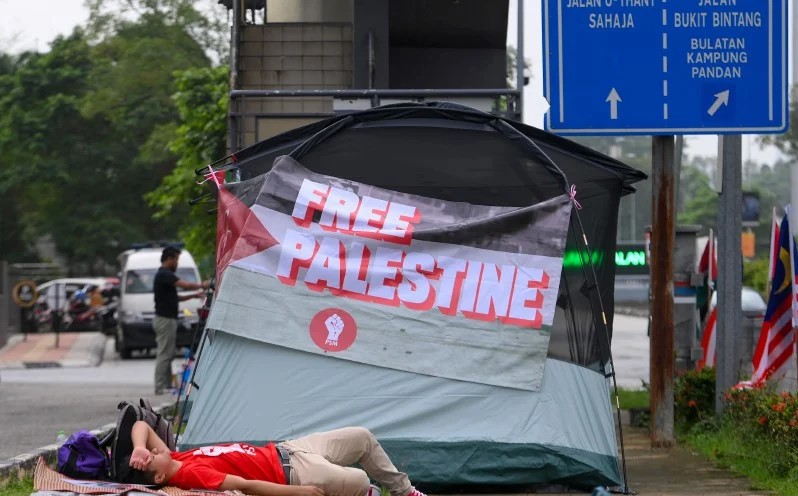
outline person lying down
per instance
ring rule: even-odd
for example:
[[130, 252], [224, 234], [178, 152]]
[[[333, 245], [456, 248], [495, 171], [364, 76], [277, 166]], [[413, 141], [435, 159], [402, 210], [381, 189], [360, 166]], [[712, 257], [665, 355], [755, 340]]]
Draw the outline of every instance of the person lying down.
[[[372, 433], [363, 427], [349, 427], [312, 434], [292, 440], [264, 446], [255, 446], [243, 443], [233, 443], [203, 447], [180, 452], [172, 452], [147, 423], [139, 421], [133, 425], [131, 435], [133, 447], [129, 463], [138, 480], [148, 484], [173, 486], [187, 490], [236, 490], [252, 496], [364, 496], [380, 492], [370, 482], [370, 477], [390, 492], [391, 496], [427, 496], [412, 486], [407, 475], [398, 471]], [[363, 470], [348, 466], [358, 462]]]

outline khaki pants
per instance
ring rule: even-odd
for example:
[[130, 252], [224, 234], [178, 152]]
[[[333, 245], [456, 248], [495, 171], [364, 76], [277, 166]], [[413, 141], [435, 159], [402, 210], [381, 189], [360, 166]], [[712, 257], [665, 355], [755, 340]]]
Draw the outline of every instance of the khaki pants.
[[[291, 453], [291, 485], [309, 485], [318, 487], [324, 490], [327, 496], [364, 496], [369, 488], [369, 476], [389, 490], [392, 496], [405, 496], [411, 491], [412, 487], [406, 474], [398, 471], [372, 433], [365, 428], [357, 427], [347, 427], [326, 432], [317, 433], [280, 444]], [[347, 466], [358, 462], [363, 470]]]
[[153, 327], [155, 334], [157, 349], [155, 364], [154, 381], [156, 393], [162, 393], [167, 389], [172, 387], [172, 373], [171, 364], [176, 352], [176, 337], [178, 324], [176, 319], [167, 318], [159, 316], [155, 316], [153, 322]]

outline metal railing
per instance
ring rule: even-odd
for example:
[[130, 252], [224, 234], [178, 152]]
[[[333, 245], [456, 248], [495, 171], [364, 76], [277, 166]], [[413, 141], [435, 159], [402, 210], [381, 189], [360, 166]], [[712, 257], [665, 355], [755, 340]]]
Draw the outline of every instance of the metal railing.
[[[387, 100], [402, 100], [418, 102], [441, 100], [445, 101], [450, 100], [456, 102], [460, 99], [477, 98], [494, 100], [489, 113], [519, 121], [521, 114], [521, 92], [512, 88], [501, 88], [497, 89], [290, 89], [268, 90], [230, 90], [230, 145], [232, 153], [241, 149], [241, 131], [243, 119], [278, 118], [324, 118], [358, 111], [379, 106]], [[334, 103], [332, 112], [247, 112], [247, 101], [275, 98], [331, 98], [335, 101], [348, 103], [336, 110]], [[351, 103], [366, 101], [357, 106]]]

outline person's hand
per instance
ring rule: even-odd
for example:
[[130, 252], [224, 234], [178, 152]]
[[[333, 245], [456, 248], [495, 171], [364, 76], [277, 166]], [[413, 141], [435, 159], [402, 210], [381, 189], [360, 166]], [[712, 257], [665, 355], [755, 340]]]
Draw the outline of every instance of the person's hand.
[[142, 471], [146, 470], [153, 457], [151, 453], [148, 449], [144, 448], [134, 448], [131, 454], [130, 461], [129, 465], [133, 468]]
[[201, 284], [202, 289], [205, 290], [209, 289], [210, 285], [210, 283], [207, 279], [205, 282], [204, 280]]
[[205, 293], [202, 291], [200, 291], [196, 293], [192, 296], [195, 298], [201, 299], [205, 297]]
[[297, 492], [296, 496], [325, 496], [325, 492], [320, 488], [313, 486], [296, 486]]

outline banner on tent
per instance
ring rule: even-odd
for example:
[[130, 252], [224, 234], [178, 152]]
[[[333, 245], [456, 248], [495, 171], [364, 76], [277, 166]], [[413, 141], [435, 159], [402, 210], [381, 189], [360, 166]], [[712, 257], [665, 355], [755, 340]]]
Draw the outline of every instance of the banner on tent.
[[524, 208], [485, 206], [439, 200], [391, 191], [347, 180], [311, 173], [289, 157], [281, 157], [264, 177], [254, 204], [248, 208], [227, 190], [220, 190], [218, 272], [223, 277], [209, 324], [213, 328], [281, 346], [384, 367], [461, 380], [531, 390], [539, 390], [555, 312], [571, 205], [567, 194]]

